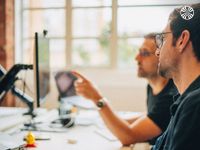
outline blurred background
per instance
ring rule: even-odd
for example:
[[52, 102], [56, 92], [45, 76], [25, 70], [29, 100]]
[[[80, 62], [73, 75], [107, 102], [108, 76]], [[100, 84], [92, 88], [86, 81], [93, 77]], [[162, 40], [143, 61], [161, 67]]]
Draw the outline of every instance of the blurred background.
[[[50, 54], [51, 84], [50, 93], [44, 107], [53, 108], [57, 107], [58, 92], [55, 85], [54, 75], [57, 71], [74, 69], [79, 71], [85, 75], [94, 82], [99, 88], [104, 96], [108, 98], [114, 109], [119, 110], [142, 111], [146, 111], [146, 81], [137, 77], [137, 65], [135, 57], [143, 40], [143, 35], [152, 32], [161, 32], [166, 25], [170, 12], [176, 7], [191, 3], [192, 1], [182, 0], [167, 0], [169, 1], [158, 0], [83, 0], [3, 0], [0, 11], [4, 12], [5, 16], [0, 22], [1, 24], [0, 28], [6, 29], [5, 33], [1, 33], [1, 37], [5, 39], [2, 43], [0, 39], [1, 63], [8, 69], [15, 63], [33, 63], [34, 37], [34, 32], [42, 32], [44, 29], [48, 30], [48, 36], [50, 39]], [[26, 82], [29, 93], [34, 93], [32, 76], [26, 73], [22, 73], [21, 76]], [[22, 103], [16, 100], [14, 105], [19, 107]], [[24, 84], [19, 84], [19, 86], [24, 86]], [[14, 104], [12, 102], [6, 104]], [[192, 2], [198, 2], [194, 0]]]

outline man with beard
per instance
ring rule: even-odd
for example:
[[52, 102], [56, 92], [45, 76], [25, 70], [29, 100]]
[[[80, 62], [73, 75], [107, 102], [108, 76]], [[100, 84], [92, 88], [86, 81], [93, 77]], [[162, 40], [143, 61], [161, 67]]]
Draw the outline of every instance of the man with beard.
[[[200, 3], [189, 6], [175, 9], [170, 15], [169, 18], [168, 23], [164, 31], [156, 36], [157, 49], [156, 53], [159, 57], [159, 73], [165, 77], [172, 78], [180, 94], [176, 95], [174, 98], [174, 102], [172, 106], [170, 111], [172, 116], [169, 125], [167, 129], [157, 141], [155, 146], [152, 148], [155, 150], [195, 150], [199, 149], [200, 138], [200, 116], [199, 118], [200, 110]], [[188, 12], [182, 17], [182, 12]], [[185, 18], [186, 15], [191, 18]]]
[[77, 72], [73, 71], [71, 72], [79, 79], [75, 82], [75, 86], [77, 94], [82, 96], [93, 101], [99, 108], [99, 112], [104, 121], [106, 125], [115, 136], [120, 140], [123, 145], [127, 145], [134, 144], [138, 142], [144, 142], [150, 140], [153, 142], [153, 138], [155, 138], [161, 134], [166, 128], [169, 122], [170, 118], [169, 108], [172, 103], [173, 95], [177, 92], [172, 80], [167, 79], [162, 77], [157, 73], [158, 59], [155, 55], [156, 46], [155, 41], [155, 34], [149, 34], [144, 37], [144, 41], [141, 47], [140, 47], [138, 55], [136, 57], [138, 64], [138, 76], [148, 79], [147, 94], [147, 106], [148, 110], [145, 114], [138, 117], [131, 118], [130, 120], [124, 120], [117, 116], [112, 109], [109, 104], [107, 100], [100, 93], [90, 81]]

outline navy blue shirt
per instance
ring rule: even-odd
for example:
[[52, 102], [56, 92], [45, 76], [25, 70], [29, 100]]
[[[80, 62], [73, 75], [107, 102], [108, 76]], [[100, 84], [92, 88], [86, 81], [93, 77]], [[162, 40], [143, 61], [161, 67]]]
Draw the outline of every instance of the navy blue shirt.
[[[152, 89], [148, 84], [147, 89], [147, 111], [148, 111], [147, 115], [162, 131], [163, 132], [165, 131], [169, 123], [171, 117], [170, 112], [170, 107], [173, 103], [173, 96], [178, 92], [173, 82], [173, 80], [169, 80], [167, 84], [159, 94], [154, 95]], [[151, 144], [155, 144], [155, 142], [156, 138], [154, 138], [148, 142]]]
[[164, 135], [160, 136], [156, 142], [155, 147], [154, 145], [153, 150], [196, 150], [200, 149], [200, 75], [185, 91], [182, 95], [177, 95], [173, 97], [175, 101], [171, 107], [171, 119], [169, 125], [167, 129], [163, 134]]

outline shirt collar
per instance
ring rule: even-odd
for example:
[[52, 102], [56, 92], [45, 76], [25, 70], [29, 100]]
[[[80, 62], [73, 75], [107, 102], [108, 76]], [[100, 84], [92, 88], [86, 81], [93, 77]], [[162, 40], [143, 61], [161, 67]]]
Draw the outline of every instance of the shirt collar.
[[173, 99], [174, 103], [171, 105], [170, 110], [171, 116], [175, 116], [174, 115], [181, 101], [181, 97], [179, 93], [175, 95], [174, 94]]
[[198, 76], [189, 86], [181, 96], [179, 93], [177, 95], [173, 96], [173, 99], [174, 103], [173, 104], [170, 108], [171, 115], [174, 116], [175, 113], [177, 109], [183, 98], [189, 94], [191, 92], [199, 88], [200, 88], [200, 76]]
[[200, 88], [200, 76], [198, 76], [189, 86], [184, 92], [181, 96], [183, 98], [189, 93], [199, 88]]

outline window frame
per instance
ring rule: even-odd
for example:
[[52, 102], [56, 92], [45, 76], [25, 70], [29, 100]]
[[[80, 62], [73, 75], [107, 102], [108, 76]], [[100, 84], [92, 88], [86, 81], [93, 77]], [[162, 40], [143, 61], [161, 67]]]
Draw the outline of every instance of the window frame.
[[[86, 6], [80, 7], [73, 7], [72, 4], [72, 0], [66, 0], [66, 5], [62, 7], [52, 7], [44, 8], [46, 7], [25, 8], [23, 5], [23, 0], [16, 0], [16, 4], [15, 8], [17, 8], [17, 9], [16, 13], [19, 14], [19, 17], [15, 16], [15, 20], [19, 18], [19, 22], [17, 22], [16, 29], [16, 30], [20, 29], [15, 34], [15, 35], [20, 38], [16, 40], [16, 56], [15, 58], [16, 62], [22, 62], [23, 60], [23, 41], [27, 39], [28, 38], [23, 38], [23, 11], [28, 10], [40, 10], [61, 9], [65, 9], [66, 15], [65, 13], [66, 28], [65, 32], [66, 32], [64, 37], [52, 37], [54, 36], [49, 37], [50, 41], [54, 39], [62, 39], [66, 41], [65, 52], [66, 56], [65, 57], [65, 61], [66, 63], [64, 67], [69, 68], [75, 67], [72, 63], [72, 44], [74, 39], [96, 39], [99, 37], [76, 37], [76, 38], [72, 36], [72, 11], [75, 9], [92, 9], [107, 8], [111, 8], [111, 32], [110, 47], [109, 52], [110, 50], [110, 56], [108, 56], [110, 59], [110, 63], [106, 66], [94, 66], [96, 67], [91, 66], [87, 66], [87, 68], [104, 68], [115, 69], [119, 68], [118, 61], [118, 40], [124, 39], [118, 35], [117, 28], [118, 8], [129, 7], [133, 8], [136, 7], [148, 7], [163, 6], [161, 7], [168, 6], [178, 6], [185, 5], [180, 3], [176, 4], [169, 4], [165, 5], [164, 3], [155, 5], [157, 4], [151, 5], [153, 4], [133, 5], [118, 5], [118, 0], [112, 0], [112, 5], [110, 6], [94, 6], [84, 7]], [[127, 41], [129, 39], [138, 38], [140, 37], [136, 37], [126, 36]], [[79, 68], [84, 68], [84, 66], [75, 66]], [[34, 39], [34, 37], [27, 37], [30, 39]], [[21, 32], [21, 35], [18, 33]], [[21, 7], [18, 6], [20, 5]]]

